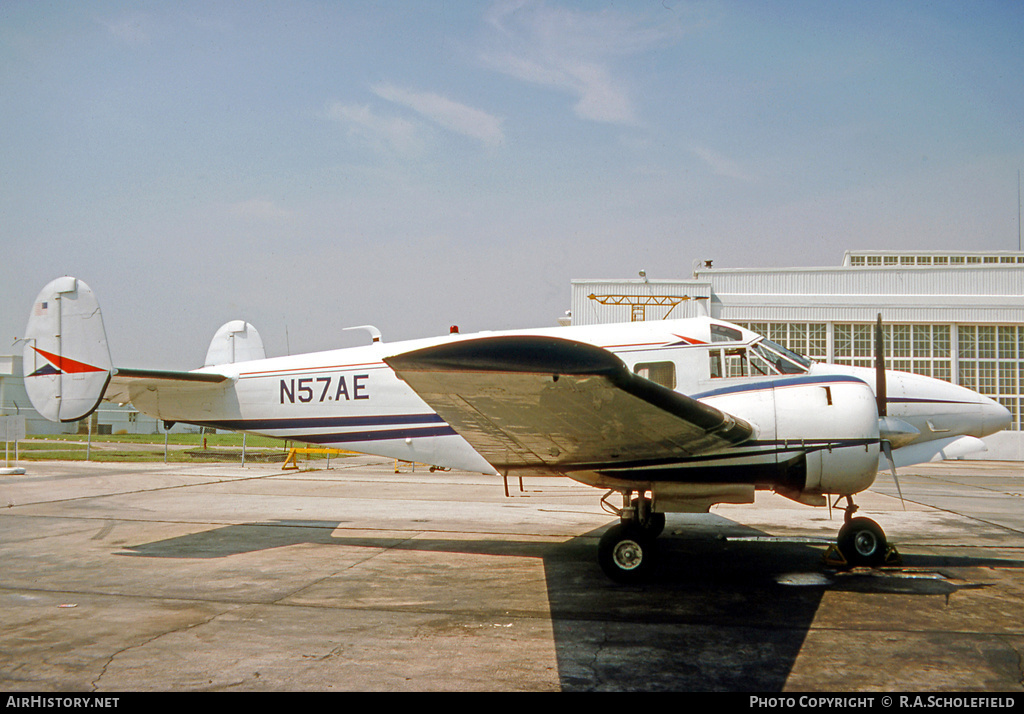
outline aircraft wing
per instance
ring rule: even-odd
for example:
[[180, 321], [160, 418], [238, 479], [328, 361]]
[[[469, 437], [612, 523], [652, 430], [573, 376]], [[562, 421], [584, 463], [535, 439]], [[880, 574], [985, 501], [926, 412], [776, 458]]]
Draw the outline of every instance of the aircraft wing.
[[754, 429], [748, 423], [632, 373], [613, 353], [592, 345], [558, 338], [534, 336], [496, 336], [457, 341], [384, 358], [387, 365], [500, 472], [566, 473], [570, 471], [650, 465], [719, 450], [748, 440]]
[[218, 392], [233, 382], [229, 376], [214, 373], [198, 372], [131, 369], [117, 368], [112, 371], [111, 377], [103, 396], [103, 400], [123, 404], [154, 393], [168, 397], [179, 396], [192, 396], [202, 392]]

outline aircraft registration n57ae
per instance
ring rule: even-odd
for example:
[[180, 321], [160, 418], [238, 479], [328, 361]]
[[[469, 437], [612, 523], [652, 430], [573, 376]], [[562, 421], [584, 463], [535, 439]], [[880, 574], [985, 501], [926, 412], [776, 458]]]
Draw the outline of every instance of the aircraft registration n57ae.
[[598, 562], [611, 579], [628, 582], [641, 578], [651, 567], [653, 541], [665, 526], [665, 512], [704, 512], [717, 503], [753, 503], [756, 490], [770, 490], [806, 505], [823, 506], [845, 499], [845, 521], [837, 538], [838, 553], [851, 565], [882, 564], [888, 549], [883, 531], [873, 520], [854, 516], [853, 496], [871, 486], [879, 469], [965, 455], [985, 448], [980, 438], [1009, 427], [1010, 412], [993, 400], [944, 381], [884, 369], [879, 318], [876, 370], [814, 363], [748, 330], [719, 320], [702, 318], [468, 334], [385, 344], [371, 326], [371, 345], [267, 359], [258, 332], [245, 321], [228, 322], [214, 336], [203, 367], [192, 371], [162, 371], [113, 367], [98, 302], [85, 282], [65, 276], [49, 283], [35, 300], [26, 329], [24, 360], [25, 387], [37, 411], [52, 421], [74, 421], [89, 415], [102, 400], [128, 404], [158, 419], [254, 433], [427, 464], [502, 476], [559, 475], [608, 491], [600, 502], [621, 518], [599, 541]]

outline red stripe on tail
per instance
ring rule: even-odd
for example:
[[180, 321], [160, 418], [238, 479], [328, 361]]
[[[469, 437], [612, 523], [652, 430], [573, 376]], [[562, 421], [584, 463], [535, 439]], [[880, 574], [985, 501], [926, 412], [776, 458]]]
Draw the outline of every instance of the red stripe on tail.
[[64, 373], [104, 372], [104, 369], [53, 354], [43, 350], [33, 347], [33, 349], [47, 360], [53, 364]]

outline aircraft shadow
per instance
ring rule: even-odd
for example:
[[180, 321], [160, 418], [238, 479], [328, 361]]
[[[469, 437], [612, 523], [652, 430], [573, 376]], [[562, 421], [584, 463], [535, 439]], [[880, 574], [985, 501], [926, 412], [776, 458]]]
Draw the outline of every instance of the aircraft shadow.
[[604, 527], [562, 543], [537, 543], [495, 538], [472, 540], [339, 535], [337, 521], [274, 521], [234, 525], [130, 547], [119, 555], [156, 558], [218, 558], [305, 543], [444, 553], [531, 557], [543, 560], [561, 687], [567, 691], [781, 691], [793, 667], [825, 593], [834, 590], [863, 593], [944, 596], [964, 587], [942, 577], [907, 577], [902, 570], [936, 567], [1024, 567], [1024, 562], [989, 558], [905, 556], [903, 568], [838, 571], [823, 564], [824, 544], [770, 538], [763, 533], [716, 516], [701, 515], [696, 524], [672, 520], [657, 544], [657, 566], [645, 584], [625, 586], [609, 581], [596, 565], [596, 545]]
[[335, 542], [331, 532], [340, 524], [336, 522], [310, 521], [269, 521], [225, 526], [209, 530], [127, 547], [115, 555], [160, 558], [220, 558], [306, 543], [330, 545]]
[[[792, 670], [825, 593], [830, 591], [946, 597], [964, 587], [982, 587], [922, 573], [932, 558], [905, 557], [902, 568], [837, 570], [824, 564], [825, 544], [805, 544], [768, 539], [735, 541], [720, 537], [667, 535], [658, 540], [658, 566], [645, 585], [625, 587], [608, 582], [593, 563], [596, 541], [581, 537], [552, 553], [545, 561], [561, 681], [564, 691], [781, 691]], [[944, 567], [991, 566], [1024, 567], [1024, 562], [963, 557], [942, 559]]]

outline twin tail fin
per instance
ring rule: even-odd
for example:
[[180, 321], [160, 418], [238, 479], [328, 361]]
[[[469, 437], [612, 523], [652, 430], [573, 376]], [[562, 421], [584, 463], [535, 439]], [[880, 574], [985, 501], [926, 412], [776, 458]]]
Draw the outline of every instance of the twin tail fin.
[[34, 302], [25, 333], [24, 362], [25, 388], [34, 407], [42, 416], [52, 421], [69, 422], [88, 416], [99, 404], [112, 373], [112, 365], [99, 304], [93, 292], [86, 283], [73, 277], [63, 277], [52, 281], [43, 288]]

